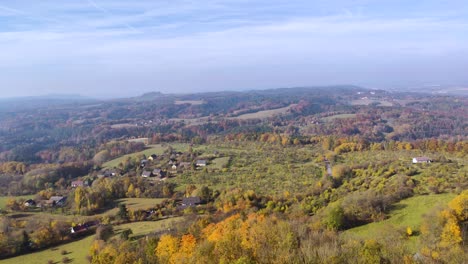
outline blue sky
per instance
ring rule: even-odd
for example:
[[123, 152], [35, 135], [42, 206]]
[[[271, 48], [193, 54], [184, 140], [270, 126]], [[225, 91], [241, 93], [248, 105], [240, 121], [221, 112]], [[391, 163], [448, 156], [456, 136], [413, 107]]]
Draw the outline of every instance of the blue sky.
[[193, 1], [171, 0], [66, 0], [0, 0], [0, 97], [69, 93], [100, 97], [131, 96], [150, 91], [174, 92], [179, 93], [204, 91], [258, 89], [299, 86], [342, 84], [353, 84], [376, 88], [445, 84], [468, 84], [468, 1], [350, 0], [268, 0], [205, 0]]

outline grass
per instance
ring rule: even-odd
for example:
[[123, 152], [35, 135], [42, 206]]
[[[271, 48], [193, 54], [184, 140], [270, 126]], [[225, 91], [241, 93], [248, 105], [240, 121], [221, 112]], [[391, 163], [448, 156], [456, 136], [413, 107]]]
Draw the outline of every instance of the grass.
[[325, 122], [329, 122], [335, 119], [353, 118], [357, 117], [356, 116], [356, 114], [337, 114], [339, 115], [334, 115], [323, 118], [321, 119]]
[[[66, 244], [41, 251], [7, 259], [0, 261], [0, 263], [5, 264], [16, 264], [21, 263], [36, 264], [44, 264], [51, 260], [55, 263], [62, 263], [62, 258], [67, 257], [73, 261], [69, 263], [78, 264], [84, 264], [89, 263], [86, 258], [89, 253], [89, 249], [91, 245], [95, 235], [92, 235], [77, 241]], [[62, 255], [61, 253], [63, 250], [67, 251], [67, 255]]]
[[194, 105], [201, 105], [207, 103], [203, 100], [177, 100], [179, 101], [175, 101], [174, 104], [177, 105], [187, 104]]
[[119, 233], [126, 229], [131, 229], [133, 234], [129, 237], [138, 237], [143, 236], [148, 234], [166, 229], [170, 227], [174, 224], [181, 221], [184, 218], [180, 217], [176, 217], [174, 218], [170, 218], [157, 221], [150, 221], [136, 222], [124, 224], [114, 227], [114, 232]]
[[351, 101], [351, 105], [368, 105], [376, 103], [378, 107], [379, 106], [393, 106], [393, 104], [394, 103], [383, 100], [365, 99], [357, 99], [359, 100], [355, 100]]
[[8, 199], [13, 198], [17, 200], [21, 199], [25, 199], [26, 200], [34, 198], [34, 195], [25, 195], [23, 196], [1, 196], [0, 199], [0, 209], [5, 209], [6, 204], [8, 200]]
[[[120, 199], [115, 201], [118, 203], [125, 203], [127, 208], [133, 210], [148, 209], [152, 208], [157, 204], [161, 203], [164, 199], [156, 198], [124, 198], [126, 199]], [[102, 214], [109, 215], [116, 215], [119, 209], [118, 208], [114, 208], [109, 210]]]
[[259, 119], [273, 117], [273, 116], [287, 113], [287, 111], [292, 107], [296, 105], [294, 104], [291, 105], [286, 107], [275, 109], [260, 111], [253, 113], [244, 114], [239, 116], [230, 118], [231, 119]]
[[[117, 214], [119, 209], [117, 207], [108, 210], [102, 213], [90, 216], [72, 215], [67, 215], [58, 213], [42, 212], [38, 211], [34, 212], [33, 211], [23, 212], [16, 212], [8, 215], [19, 220], [33, 221], [37, 221], [43, 223], [47, 223], [51, 220], [56, 220], [68, 222], [73, 222], [77, 223], [86, 221], [107, 215], [113, 215]], [[115, 202], [120, 203], [125, 203], [128, 209], [134, 210], [145, 209], [149, 209], [162, 202], [165, 199], [153, 198], [127, 198], [123, 199], [120, 199]]]
[[390, 217], [383, 221], [372, 223], [362, 226], [350, 229], [345, 232], [351, 235], [356, 235], [363, 238], [371, 238], [380, 233], [386, 227], [390, 225], [399, 228], [405, 228], [409, 227], [414, 231], [419, 231], [419, 229], [423, 219], [423, 215], [431, 211], [435, 207], [445, 205], [457, 195], [453, 194], [437, 194], [430, 195], [418, 196], [406, 199], [401, 201], [395, 205], [395, 209], [390, 212]]
[[[119, 163], [123, 162], [127, 157], [132, 157], [130, 158], [136, 157], [143, 154], [147, 157], [153, 154], [161, 155], [169, 146], [169, 144], [157, 144], [155, 145], [151, 145], [146, 149], [142, 151], [130, 154], [125, 155], [115, 159], [107, 162], [103, 164], [103, 167], [106, 168], [118, 167]], [[180, 151], [187, 151], [188, 149], [188, 144], [184, 143], [173, 143], [175, 144], [170, 144], [175, 150]]]
[[228, 163], [229, 163], [230, 157], [219, 157], [221, 158], [217, 158], [212, 161], [212, 164], [209, 165], [210, 168], [221, 169], [227, 167]]
[[[84, 264], [88, 263], [86, 257], [89, 253], [89, 249], [94, 239], [94, 235], [92, 235], [77, 241], [66, 244], [49, 249], [4, 260], [1, 260], [0, 263], [5, 264], [15, 264], [19, 263], [38, 264], [43, 264], [48, 262], [48, 260], [52, 260], [56, 263], [62, 263], [62, 259], [65, 257], [72, 259], [72, 264]], [[114, 232], [117, 234], [123, 230], [130, 228], [133, 233], [130, 237], [136, 237], [163, 230], [182, 220], [181, 216], [176, 218], [171, 218], [158, 221], [153, 221], [137, 222], [120, 225], [114, 227]], [[60, 254], [64, 250], [69, 252], [65, 255]]]

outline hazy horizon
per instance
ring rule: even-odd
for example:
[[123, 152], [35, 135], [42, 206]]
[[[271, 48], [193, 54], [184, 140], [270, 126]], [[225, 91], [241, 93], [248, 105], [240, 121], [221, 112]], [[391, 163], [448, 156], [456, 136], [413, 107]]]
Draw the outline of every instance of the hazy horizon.
[[110, 98], [135, 96], [154, 91], [166, 93], [188, 93], [233, 90], [237, 91], [257, 89], [345, 84], [374, 88], [411, 87], [437, 85], [467, 85], [468, 81], [465, 71], [468, 66], [468, 3], [459, 0], [447, 2], [432, 0], [416, 3], [401, 0], [391, 1], [311, 1], [301, 0], [281, 1], [209, 0], [197, 3], [190, 1], [153, 1], [93, 0], [68, 1], [48, 0], [41, 1], [5, 0], [0, 3], [0, 98], [57, 94], [76, 94], [96, 98]]

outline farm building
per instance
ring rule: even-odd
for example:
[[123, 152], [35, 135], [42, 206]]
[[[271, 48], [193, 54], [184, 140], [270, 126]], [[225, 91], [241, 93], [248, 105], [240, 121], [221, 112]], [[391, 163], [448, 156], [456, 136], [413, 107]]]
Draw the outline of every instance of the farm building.
[[414, 163], [430, 163], [433, 161], [430, 158], [426, 157], [414, 157], [412, 161]]

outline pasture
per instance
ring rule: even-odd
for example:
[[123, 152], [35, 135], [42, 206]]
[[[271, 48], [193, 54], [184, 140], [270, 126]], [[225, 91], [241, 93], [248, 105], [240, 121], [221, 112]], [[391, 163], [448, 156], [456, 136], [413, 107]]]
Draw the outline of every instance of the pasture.
[[[94, 234], [76, 241], [65, 244], [40, 251], [3, 260], [0, 261], [3, 264], [16, 264], [21, 263], [36, 264], [44, 264], [51, 260], [55, 263], [62, 263], [62, 259], [65, 257], [69, 258], [73, 264], [84, 264], [89, 263], [86, 257], [89, 253], [90, 247], [94, 239]], [[133, 233], [130, 237], [137, 237], [167, 229], [183, 219], [181, 216], [176, 218], [172, 218], [156, 221], [150, 221], [129, 223], [117, 226], [114, 226], [114, 232], [117, 236], [122, 230], [131, 229]], [[68, 253], [62, 256], [62, 251], [66, 251]]]
[[289, 110], [291, 108], [295, 106], [297, 104], [292, 104], [286, 107], [268, 110], [259, 111], [257, 112], [240, 115], [236, 117], [228, 118], [231, 119], [261, 119], [273, 117], [277, 115], [286, 114]]
[[153, 154], [161, 155], [159, 154], [161, 154], [170, 146], [176, 150], [179, 151], [187, 151], [189, 145], [186, 143], [176, 143], [172, 144], [159, 144], [151, 145], [146, 149], [142, 151], [130, 154], [124, 155], [115, 159], [109, 161], [104, 163], [103, 166], [105, 168], [111, 168], [116, 167], [128, 157], [133, 158], [137, 157], [141, 155], [145, 155], [147, 157]]
[[336, 119], [354, 118], [356, 117], [356, 114], [337, 114], [339, 115], [334, 115], [322, 118], [322, 121], [327, 122], [329, 122]]
[[344, 232], [350, 235], [356, 235], [365, 238], [372, 238], [376, 233], [381, 233], [383, 229], [389, 226], [392, 226], [396, 228], [400, 228], [404, 230], [409, 227], [414, 231], [418, 231], [423, 220], [424, 214], [428, 213], [437, 206], [444, 206], [457, 195], [454, 194], [434, 194], [430, 195], [427, 195], [412, 197], [401, 201], [395, 204], [394, 208], [390, 213], [389, 218], [379, 222], [376, 222], [353, 228]]
[[34, 198], [34, 195], [25, 195], [23, 196], [0, 196], [0, 209], [5, 209], [6, 204], [8, 200], [8, 199], [12, 198], [16, 200], [22, 199], [26, 200]]
[[178, 100], [173, 103], [176, 105], [181, 105], [185, 104], [196, 105], [201, 105], [207, 103], [203, 100]]

